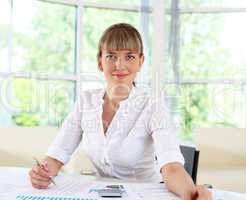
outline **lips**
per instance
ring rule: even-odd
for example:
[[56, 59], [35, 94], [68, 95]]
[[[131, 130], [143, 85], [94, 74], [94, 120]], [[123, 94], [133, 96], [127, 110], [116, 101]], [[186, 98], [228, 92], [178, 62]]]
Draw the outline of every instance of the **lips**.
[[120, 73], [116, 73], [112, 75], [118, 78], [118, 79], [122, 79], [129, 75], [129, 74]]

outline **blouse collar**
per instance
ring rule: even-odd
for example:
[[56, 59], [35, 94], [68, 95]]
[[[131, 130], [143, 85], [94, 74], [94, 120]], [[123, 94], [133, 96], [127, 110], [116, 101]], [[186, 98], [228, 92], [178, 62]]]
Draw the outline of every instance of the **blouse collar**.
[[[103, 99], [106, 92], [106, 88], [103, 88], [101, 89], [96, 93], [93, 95], [93, 102], [96, 102], [97, 105], [102, 105], [104, 101], [104, 99]], [[137, 95], [138, 91], [137, 93], [138, 89], [137, 86], [133, 86], [131, 90], [129, 96], [125, 99], [121, 101], [120, 100], [120, 104], [119, 102], [120, 106], [122, 106], [126, 104]]]

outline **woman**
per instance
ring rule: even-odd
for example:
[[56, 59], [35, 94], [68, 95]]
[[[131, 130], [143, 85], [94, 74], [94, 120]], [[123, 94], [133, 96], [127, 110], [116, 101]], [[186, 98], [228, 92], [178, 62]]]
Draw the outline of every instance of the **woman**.
[[140, 70], [144, 60], [142, 39], [139, 33], [135, 28], [128, 24], [120, 23], [112, 26], [106, 29], [100, 40], [98, 47], [98, 53], [97, 57], [99, 70], [103, 73], [106, 81], [106, 89], [89, 90], [82, 93], [73, 110], [65, 120], [58, 135], [50, 147], [46, 157], [43, 162], [43, 167], [34, 166], [30, 172], [30, 177], [33, 187], [38, 188], [47, 188], [51, 181], [51, 177], [56, 175], [62, 166], [68, 162], [71, 155], [81, 141], [84, 150], [94, 165], [99, 175], [109, 177], [125, 179], [160, 181], [161, 177], [168, 189], [178, 195], [184, 200], [194, 200], [211, 199], [211, 195], [204, 187], [194, 185], [192, 180], [183, 167], [184, 160], [179, 148], [179, 144], [176, 137], [175, 127], [170, 122], [163, 99], [156, 100], [148, 96], [148, 94], [140, 88], [136, 87], [134, 81], [137, 74]]

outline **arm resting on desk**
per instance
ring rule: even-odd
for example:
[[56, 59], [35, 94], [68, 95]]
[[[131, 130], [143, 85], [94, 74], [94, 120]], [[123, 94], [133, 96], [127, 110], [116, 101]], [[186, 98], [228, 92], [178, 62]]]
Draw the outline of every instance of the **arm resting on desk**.
[[173, 162], [175, 163], [170, 163], [163, 166], [161, 170], [163, 178], [168, 190], [176, 194], [181, 197], [182, 200], [201, 200], [199, 199], [208, 200], [212, 200], [212, 198], [211, 194], [205, 187], [201, 186], [196, 186], [193, 182], [192, 178], [190, 176], [185, 170], [183, 166], [179, 163]]
[[169, 190], [174, 193], [181, 197], [187, 196], [185, 195], [188, 193], [190, 193], [195, 190], [195, 186], [191, 178], [187, 173], [183, 167], [180, 163], [171, 163], [164, 165], [161, 170], [163, 179], [168, 189]]

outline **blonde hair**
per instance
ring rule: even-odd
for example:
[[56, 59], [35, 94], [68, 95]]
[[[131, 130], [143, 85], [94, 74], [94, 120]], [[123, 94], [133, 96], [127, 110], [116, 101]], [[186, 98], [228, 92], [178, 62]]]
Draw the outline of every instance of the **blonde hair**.
[[125, 23], [120, 23], [112, 25], [105, 30], [102, 36], [99, 41], [98, 48], [97, 56], [98, 64], [100, 58], [102, 54], [102, 48], [104, 48], [112, 50], [121, 50], [126, 49], [138, 51], [141, 57], [143, 54], [143, 44], [141, 36], [137, 29], [132, 26], [132, 25]]

